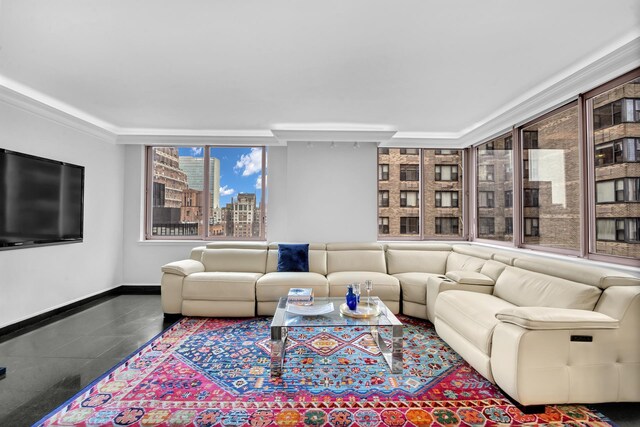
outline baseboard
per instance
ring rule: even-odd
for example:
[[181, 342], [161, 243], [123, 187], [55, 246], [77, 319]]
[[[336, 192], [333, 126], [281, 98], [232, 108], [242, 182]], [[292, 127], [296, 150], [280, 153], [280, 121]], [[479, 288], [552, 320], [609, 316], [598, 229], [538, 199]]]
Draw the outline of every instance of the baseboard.
[[74, 302], [51, 310], [4, 327], [0, 328], [0, 342], [2, 342], [37, 328], [53, 322], [67, 316], [83, 310], [102, 302], [106, 298], [111, 298], [120, 295], [131, 295], [135, 294], [152, 295], [160, 295], [160, 285], [156, 286], [121, 286], [78, 300]]

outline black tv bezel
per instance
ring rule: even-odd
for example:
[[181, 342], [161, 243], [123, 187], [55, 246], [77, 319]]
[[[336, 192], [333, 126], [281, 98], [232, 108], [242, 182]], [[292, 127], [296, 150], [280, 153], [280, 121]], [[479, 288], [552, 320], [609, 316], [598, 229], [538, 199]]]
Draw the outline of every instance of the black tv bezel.
[[5, 245], [0, 242], [0, 251], [7, 250], [30, 248], [77, 243], [82, 243], [84, 239], [84, 196], [85, 174], [85, 167], [80, 165], [75, 164], [42, 157], [16, 151], [8, 149], [0, 148], [0, 152], [7, 154], [16, 155], [32, 159], [39, 161], [51, 163], [59, 165], [77, 168], [81, 170], [81, 202], [82, 214], [80, 220], [80, 226], [81, 236], [78, 238], [64, 239], [41, 241], [34, 241], [20, 242], [13, 244], [9, 244]]

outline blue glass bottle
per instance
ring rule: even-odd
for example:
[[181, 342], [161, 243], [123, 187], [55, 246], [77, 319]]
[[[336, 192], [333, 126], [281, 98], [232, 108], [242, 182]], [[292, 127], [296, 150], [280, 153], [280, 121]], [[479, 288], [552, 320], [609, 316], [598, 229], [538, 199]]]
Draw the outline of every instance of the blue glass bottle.
[[352, 285], [348, 285], [348, 287], [346, 297], [346, 302], [349, 309], [353, 311], [356, 310], [357, 306], [357, 295], [354, 293]]

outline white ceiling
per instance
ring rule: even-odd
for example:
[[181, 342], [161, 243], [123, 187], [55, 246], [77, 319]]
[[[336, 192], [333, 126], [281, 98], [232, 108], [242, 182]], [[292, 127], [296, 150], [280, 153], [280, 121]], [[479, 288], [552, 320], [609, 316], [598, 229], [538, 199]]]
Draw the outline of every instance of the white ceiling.
[[640, 26], [640, 0], [624, 0], [604, 4], [601, 0], [451, 0], [445, 1], [423, 0], [234, 0], [173, 0], [0, 0], [0, 83], [117, 133], [157, 134], [247, 132], [259, 133], [273, 129], [351, 128], [393, 130], [405, 135], [435, 135], [455, 139], [491, 120], [499, 112], [552, 85], [573, 72], [638, 37]]

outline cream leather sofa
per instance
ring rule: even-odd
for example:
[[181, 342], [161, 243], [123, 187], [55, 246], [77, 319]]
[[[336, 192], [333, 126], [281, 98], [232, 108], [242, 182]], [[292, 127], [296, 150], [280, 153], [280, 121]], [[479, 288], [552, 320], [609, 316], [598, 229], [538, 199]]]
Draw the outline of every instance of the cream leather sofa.
[[312, 287], [316, 296], [344, 296], [348, 282], [374, 280], [374, 291], [393, 312], [431, 320], [438, 334], [475, 369], [523, 405], [640, 401], [640, 278], [611, 270], [544, 258], [520, 257], [519, 253], [468, 244], [414, 243], [348, 243], [310, 244], [309, 257], [310, 271], [305, 273], [277, 273], [278, 244], [217, 242], [191, 250], [191, 258], [162, 266], [162, 302], [165, 313], [212, 317], [272, 315], [279, 297], [286, 295], [290, 287]]
[[514, 258], [511, 265], [506, 265], [493, 286], [487, 286], [479, 292], [464, 290], [446, 290], [435, 295], [435, 325], [438, 335], [479, 372], [523, 405], [628, 401], [640, 401], [640, 279], [613, 271], [565, 262], [530, 258]]

